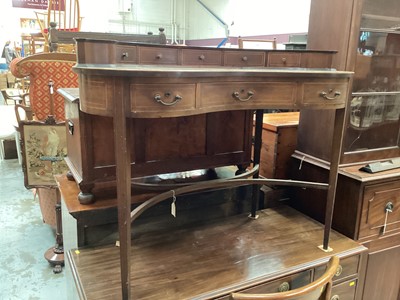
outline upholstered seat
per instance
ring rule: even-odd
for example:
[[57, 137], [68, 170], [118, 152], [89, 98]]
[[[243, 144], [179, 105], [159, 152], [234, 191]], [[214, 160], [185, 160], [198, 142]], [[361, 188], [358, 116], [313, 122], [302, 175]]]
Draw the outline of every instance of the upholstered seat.
[[[54, 92], [59, 88], [72, 87], [78, 87], [78, 76], [71, 70], [76, 61], [76, 55], [68, 53], [42, 53], [23, 58], [14, 59], [10, 64], [10, 68], [15, 77], [21, 78], [29, 76], [30, 80], [29, 98], [33, 113], [37, 120], [44, 120], [51, 112], [49, 88], [48, 86], [50, 79], [54, 82]], [[54, 114], [57, 121], [61, 121], [65, 119], [64, 98], [55, 92], [53, 96], [54, 102]]]

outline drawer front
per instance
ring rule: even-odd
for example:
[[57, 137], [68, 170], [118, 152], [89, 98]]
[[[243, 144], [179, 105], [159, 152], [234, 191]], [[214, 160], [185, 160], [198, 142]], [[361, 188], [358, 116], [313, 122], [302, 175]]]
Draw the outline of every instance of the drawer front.
[[311, 53], [303, 52], [305, 53], [301, 53], [301, 60], [300, 67], [305, 68], [332, 68], [332, 61], [333, 55], [330, 53]]
[[116, 52], [116, 63], [137, 63], [137, 48], [133, 46], [134, 47], [130, 47], [116, 46], [115, 50]]
[[194, 65], [221, 66], [222, 64], [222, 52], [218, 51], [206, 50], [187, 50], [183, 49], [182, 52], [182, 64], [185, 65]]
[[298, 103], [303, 107], [314, 106], [313, 108], [321, 109], [326, 108], [332, 109], [333, 108], [344, 108], [347, 95], [348, 81], [343, 82], [331, 82], [321, 83], [307, 82], [303, 83], [302, 94], [300, 99], [301, 103]]
[[[360, 227], [359, 239], [370, 236], [379, 236], [389, 232], [400, 229], [400, 181], [397, 181], [388, 183], [371, 185], [364, 188], [363, 205]], [[384, 227], [386, 219], [386, 229]], [[386, 209], [390, 209], [391, 211], [386, 211]]]
[[164, 64], [177, 65], [178, 63], [178, 51], [177, 49], [169, 48], [171, 49], [166, 48], [148, 47], [140, 47], [139, 50], [140, 63], [143, 64]]
[[265, 52], [249, 51], [239, 51], [241, 52], [226, 51], [224, 55], [224, 65], [227, 66], [233, 66], [242, 67], [249, 66], [247, 67], [254, 66], [264, 66], [265, 64], [265, 59], [266, 55]]
[[204, 109], [211, 108], [226, 107], [232, 110], [237, 109], [267, 108], [269, 107], [273, 108], [278, 106], [282, 108], [293, 108], [296, 89], [296, 84], [292, 83], [272, 82], [231, 82], [229, 83], [203, 83], [199, 85], [199, 107]]
[[300, 67], [301, 56], [300, 53], [296, 53], [270, 52], [268, 55], [268, 61], [267, 66], [270, 67]]
[[295, 289], [306, 285], [311, 282], [311, 269], [303, 272], [299, 273], [266, 283], [262, 284], [240, 291], [244, 293], [273, 293], [282, 292]]
[[[332, 282], [336, 282], [342, 279], [352, 276], [357, 276], [360, 257], [359, 255], [355, 255], [357, 256], [353, 256], [341, 259], [340, 262], [339, 266], [335, 275]], [[322, 276], [326, 269], [326, 265], [316, 267], [315, 270], [314, 280]]]
[[167, 111], [176, 111], [191, 110], [195, 108], [195, 84], [175, 84], [171, 85], [167, 84], [132, 84], [130, 88], [131, 104], [131, 110], [133, 113], [140, 112], [146, 112], [148, 113], [160, 111], [164, 112]]
[[333, 286], [332, 288], [330, 300], [354, 300], [357, 286], [357, 280], [353, 279], [355, 280], [350, 280]]

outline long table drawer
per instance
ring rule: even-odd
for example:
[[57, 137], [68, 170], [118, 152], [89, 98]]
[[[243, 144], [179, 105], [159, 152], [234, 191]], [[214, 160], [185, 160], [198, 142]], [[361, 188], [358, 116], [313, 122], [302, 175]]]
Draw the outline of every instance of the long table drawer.
[[199, 108], [203, 108], [212, 109], [227, 106], [231, 109], [243, 109], [247, 107], [250, 108], [259, 106], [264, 108], [273, 107], [279, 105], [284, 108], [293, 108], [296, 89], [296, 84], [292, 83], [272, 82], [231, 82], [229, 83], [203, 83], [199, 85]]
[[132, 84], [130, 89], [131, 97], [131, 109], [132, 113], [139, 112], [174, 111], [191, 110], [195, 109], [195, 84], [175, 84], [171, 85], [167, 84]]

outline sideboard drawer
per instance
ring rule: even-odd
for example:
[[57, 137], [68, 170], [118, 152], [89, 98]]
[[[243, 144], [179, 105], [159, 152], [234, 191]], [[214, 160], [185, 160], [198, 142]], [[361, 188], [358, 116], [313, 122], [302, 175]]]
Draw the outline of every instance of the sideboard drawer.
[[[335, 275], [333, 279], [334, 283], [342, 279], [352, 276], [357, 276], [358, 272], [358, 269], [360, 258], [359, 254], [355, 256], [353, 256], [341, 259], [340, 262], [339, 266]], [[316, 267], [315, 270], [314, 280], [322, 276], [326, 269], [326, 265]]]
[[355, 298], [355, 294], [357, 286], [357, 282], [358, 283], [356, 279], [347, 281], [344, 282], [339, 284], [333, 285], [331, 293], [331, 297], [330, 300], [354, 300]]
[[321, 83], [307, 82], [303, 83], [302, 97], [299, 104], [303, 107], [313, 106], [313, 108], [324, 109], [341, 108], [345, 106], [347, 96], [348, 81], [344, 82], [331, 82]]
[[268, 61], [267, 66], [270, 67], [300, 67], [301, 56], [300, 53], [290, 53], [276, 52], [272, 52], [268, 54]]
[[[400, 181], [391, 182], [380, 184], [368, 185], [364, 188], [363, 205], [360, 226], [359, 239], [370, 236], [378, 236], [384, 234], [384, 225], [386, 219], [386, 224], [385, 233], [395, 230], [400, 230]], [[386, 212], [386, 208], [392, 211], [390, 212]]]
[[177, 65], [178, 63], [178, 49], [170, 48], [144, 47], [140, 47], [139, 50], [139, 59], [141, 64], [164, 64]]
[[222, 64], [222, 54], [220, 51], [206, 50], [190, 50], [182, 49], [182, 64], [185, 65], [194, 65], [221, 66]]
[[302, 272], [285, 277], [266, 283], [255, 286], [241, 291], [241, 292], [246, 293], [273, 293], [282, 292], [298, 288], [306, 285], [311, 282], [311, 270], [307, 270]]
[[292, 83], [276, 82], [232, 82], [230, 83], [203, 83], [199, 84], [199, 107], [210, 109], [227, 106], [231, 109], [240, 109], [253, 108], [257, 106], [265, 108], [273, 107], [279, 103], [281, 108], [293, 108], [296, 89], [296, 84]]
[[258, 66], [264, 66], [265, 64], [265, 59], [266, 55], [265, 52], [251, 51], [227, 51], [225, 52], [224, 61], [224, 65], [227, 66], [234, 66], [241, 67], [246, 66], [248, 67], [253, 66], [251, 67]]
[[181, 111], [186, 109], [190, 110], [195, 108], [195, 84], [175, 84], [171, 85], [167, 84], [132, 84], [130, 89], [131, 97], [131, 112], [146, 112], [150, 113], [152, 112], [173, 110]]

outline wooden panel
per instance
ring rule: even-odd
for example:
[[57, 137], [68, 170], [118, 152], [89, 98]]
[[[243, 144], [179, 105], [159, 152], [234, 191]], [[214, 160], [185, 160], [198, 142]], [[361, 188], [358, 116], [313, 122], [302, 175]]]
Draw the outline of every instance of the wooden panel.
[[[384, 226], [386, 219], [386, 234], [391, 232], [391, 231], [400, 229], [400, 181], [366, 186], [364, 190], [364, 195], [359, 238], [363, 238], [372, 235], [377, 236], [383, 234]], [[391, 202], [393, 206], [392, 212], [386, 213], [386, 205]]]
[[398, 300], [400, 283], [400, 248], [398, 245], [397, 247], [368, 254], [368, 263], [367, 267], [368, 269], [365, 281], [363, 300], [374, 300], [378, 299], [393, 300]]
[[265, 66], [266, 56], [265, 52], [261, 51], [247, 51], [241, 50], [243, 51], [226, 51], [224, 55], [224, 65], [227, 66], [236, 66], [241, 67], [246, 66], [250, 67], [250, 66], [254, 67], [255, 66]]
[[300, 61], [301, 55], [300, 53], [270, 52], [268, 55], [268, 61], [267, 66], [270, 67], [300, 67]]
[[141, 64], [161, 64], [174, 65], [178, 64], [178, 49], [172, 48], [150, 47], [140, 47], [139, 50], [139, 60]]
[[214, 65], [217, 66], [221, 66], [222, 64], [222, 52], [218, 51], [208, 50], [196, 50], [192, 49], [190, 50], [182, 49], [182, 64], [185, 65], [206, 65], [210, 66]]

